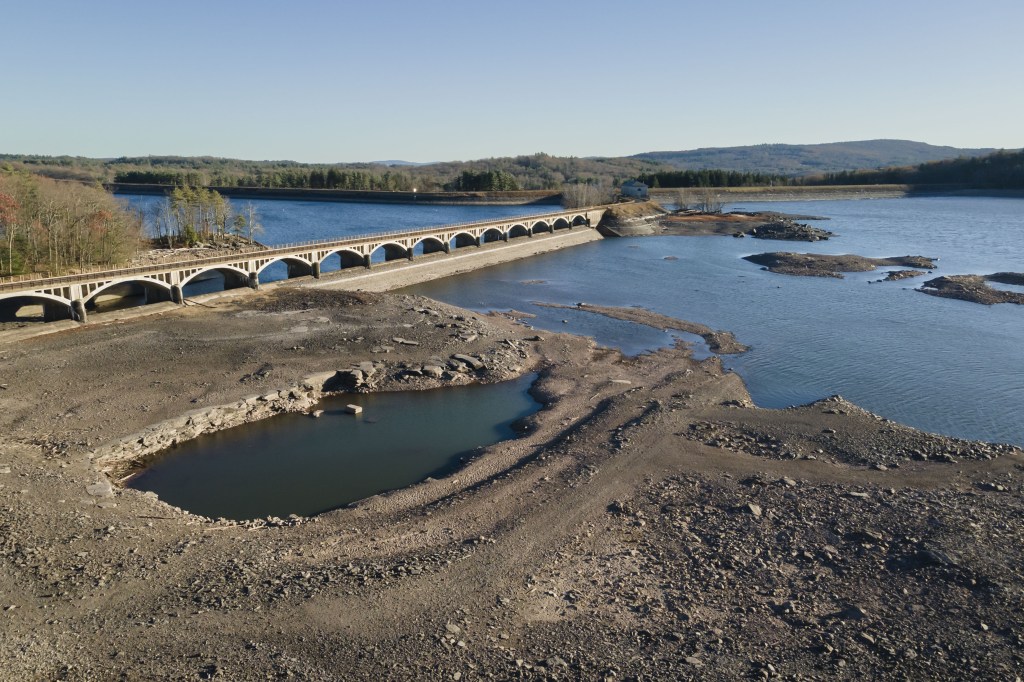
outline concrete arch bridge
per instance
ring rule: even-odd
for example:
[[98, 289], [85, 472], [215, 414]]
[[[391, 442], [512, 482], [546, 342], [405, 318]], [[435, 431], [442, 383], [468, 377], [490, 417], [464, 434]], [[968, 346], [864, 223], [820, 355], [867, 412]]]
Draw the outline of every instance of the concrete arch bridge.
[[183, 304], [189, 287], [211, 279], [223, 280], [223, 289], [244, 287], [259, 288], [261, 276], [274, 264], [285, 263], [288, 278], [308, 276], [319, 279], [323, 267], [337, 264], [339, 269], [372, 267], [376, 262], [414, 259], [417, 254], [450, 254], [454, 251], [493, 242], [502, 242], [581, 227], [596, 227], [605, 211], [604, 206], [498, 220], [460, 224], [300, 243], [221, 256], [139, 267], [100, 271], [59, 277], [0, 282], [0, 322], [18, 320], [20, 311], [25, 307], [42, 308], [44, 321], [71, 319], [85, 323], [88, 314], [103, 298], [136, 296], [146, 303], [170, 301]]

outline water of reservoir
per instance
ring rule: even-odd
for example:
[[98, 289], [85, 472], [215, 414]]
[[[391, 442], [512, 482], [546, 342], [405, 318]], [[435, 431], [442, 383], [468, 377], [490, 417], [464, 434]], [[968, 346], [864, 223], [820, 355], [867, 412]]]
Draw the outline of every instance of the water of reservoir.
[[[517, 380], [491, 385], [393, 393], [353, 394], [329, 398], [318, 407], [326, 412], [318, 419], [298, 414], [288, 414], [200, 437], [174, 447], [128, 483], [131, 488], [156, 492], [164, 501], [197, 514], [241, 520], [271, 516], [313, 515], [389, 490], [400, 488], [453, 471], [478, 448], [515, 436], [514, 423], [540, 408], [527, 391], [537, 376], [529, 374]], [[358, 404], [364, 408], [361, 415], [345, 414], [345, 404]]]
[[744, 210], [769, 210], [831, 217], [817, 224], [838, 234], [829, 241], [812, 243], [714, 237], [649, 237], [610, 239], [416, 286], [414, 292], [479, 311], [512, 308], [537, 315], [528, 322], [538, 328], [587, 334], [601, 343], [635, 353], [668, 344], [670, 335], [628, 323], [601, 319], [589, 313], [539, 307], [534, 301], [646, 307], [660, 313], [734, 332], [752, 350], [739, 356], [724, 356], [725, 365], [741, 374], [758, 406], [778, 408], [809, 402], [836, 393], [888, 418], [937, 433], [1024, 445], [1024, 306], [1006, 304], [990, 306], [934, 297], [913, 290], [928, 276], [899, 282], [870, 283], [883, 277], [886, 269], [865, 273], [848, 273], [844, 279], [796, 277], [767, 273], [741, 256], [768, 251], [792, 251], [885, 257], [911, 254], [940, 257], [935, 274], [983, 274], [1024, 271], [1024, 199], [943, 197], [846, 201], [782, 202], [737, 205]]
[[[237, 210], [251, 202], [255, 207], [264, 232], [255, 236], [256, 240], [269, 246], [323, 239], [334, 239], [395, 230], [409, 230], [440, 225], [484, 221], [516, 216], [547, 213], [560, 210], [558, 205], [453, 205], [368, 203], [234, 198], [229, 201]], [[164, 196], [119, 194], [131, 207], [142, 210], [144, 216], [148, 216], [167, 200]]]

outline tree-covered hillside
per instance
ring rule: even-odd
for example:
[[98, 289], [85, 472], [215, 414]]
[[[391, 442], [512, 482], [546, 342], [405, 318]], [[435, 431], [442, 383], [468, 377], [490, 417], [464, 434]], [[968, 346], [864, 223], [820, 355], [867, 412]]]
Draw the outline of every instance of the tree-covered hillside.
[[100, 159], [0, 154], [0, 166], [58, 179], [86, 181], [233, 187], [297, 188], [402, 191], [442, 191], [446, 189], [473, 187], [514, 188], [525, 190], [560, 190], [567, 184], [596, 184], [610, 187], [646, 172], [672, 169], [668, 166], [637, 159], [556, 157], [540, 153], [531, 155], [417, 165], [386, 165], [382, 163], [308, 164], [289, 161], [257, 161], [204, 157], [153, 156]]
[[911, 167], [902, 167], [860, 171], [845, 171], [827, 174], [811, 179], [807, 184], [837, 185], [844, 184], [897, 184], [920, 185], [960, 185], [977, 188], [1012, 189], [1024, 189], [1024, 151], [998, 151], [988, 155], [972, 158], [963, 158], [926, 163]]
[[[374, 163], [305, 164], [292, 161], [259, 161], [206, 157], [153, 156], [104, 159], [0, 154], [0, 170], [23, 171], [55, 179], [106, 183], [111, 182], [176, 186], [244, 187], [396, 191], [562, 190], [577, 184], [612, 189], [628, 179], [639, 178], [653, 186], [668, 187], [816, 184], [824, 178], [845, 183], [853, 173], [860, 182], [883, 182], [870, 178], [891, 177], [887, 182], [932, 182], [922, 170], [914, 181], [895, 179], [909, 177], [905, 171], [931, 161], [980, 157], [993, 150], [960, 149], [899, 140], [878, 140], [814, 145], [768, 145], [643, 154], [632, 157], [558, 157], [541, 153], [521, 156], [445, 162], [418, 165]], [[899, 166], [899, 174], [889, 170]]]
[[794, 176], [911, 165], [953, 158], [982, 156], [991, 153], [995, 149], [962, 149], [902, 140], [872, 140], [864, 141], [803, 145], [773, 144], [720, 148], [708, 148], [686, 151], [649, 152], [631, 157], [668, 165], [680, 170], [699, 170], [708, 169]]

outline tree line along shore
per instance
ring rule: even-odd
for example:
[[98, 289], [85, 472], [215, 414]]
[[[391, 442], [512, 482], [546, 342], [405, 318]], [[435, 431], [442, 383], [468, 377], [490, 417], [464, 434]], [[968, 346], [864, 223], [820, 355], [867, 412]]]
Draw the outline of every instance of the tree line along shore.
[[545, 154], [423, 164], [395, 162], [316, 164], [282, 161], [256, 161], [210, 157], [151, 156], [98, 159], [83, 157], [0, 154], [0, 170], [29, 172], [53, 178], [85, 182], [283, 189], [309, 189], [395, 192], [491, 192], [537, 190], [560, 191], [572, 185], [590, 185], [613, 190], [629, 180], [639, 180], [653, 188], [857, 185], [901, 184], [914, 185], [960, 185], [974, 188], [1024, 189], [1024, 151], [999, 150], [984, 154], [899, 166], [855, 166], [858, 161], [848, 158], [830, 160], [818, 158], [798, 171], [783, 172], [761, 157], [750, 157], [745, 163], [731, 168], [710, 166], [681, 167], [656, 155], [606, 158], [557, 157]]
[[[88, 268], [117, 266], [128, 261], [153, 236], [166, 246], [233, 234], [251, 239], [260, 227], [252, 204], [237, 212], [224, 197], [408, 203], [560, 204], [571, 207], [609, 203], [618, 199], [618, 187], [628, 178], [647, 182], [654, 198], [666, 203], [721, 207], [724, 202], [749, 201], [898, 197], [918, 194], [995, 193], [1024, 197], [1024, 152], [999, 151], [985, 156], [926, 163], [913, 167], [831, 173], [798, 177], [736, 171], [671, 169], [633, 158], [623, 160], [561, 159], [544, 155], [466, 164], [356, 168], [275, 162], [246, 162], [228, 159], [160, 157], [106, 161], [76, 157], [22, 157], [0, 154], [0, 277], [34, 274], [60, 274]], [[116, 201], [110, 192], [168, 194], [168, 208], [147, 222], [157, 226], [155, 235], [144, 234], [146, 217]]]

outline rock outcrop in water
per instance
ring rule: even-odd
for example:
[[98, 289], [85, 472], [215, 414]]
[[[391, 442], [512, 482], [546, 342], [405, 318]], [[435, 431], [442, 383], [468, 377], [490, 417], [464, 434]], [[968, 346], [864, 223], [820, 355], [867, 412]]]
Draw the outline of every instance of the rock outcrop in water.
[[988, 285], [988, 281], [1014, 285], [1024, 286], [1024, 273], [1001, 272], [988, 275], [957, 275], [940, 277], [924, 282], [919, 291], [935, 296], [958, 299], [986, 305], [1009, 303], [1024, 305], [1024, 293], [996, 289]]
[[781, 218], [749, 229], [746, 234], [757, 239], [816, 242], [829, 239], [833, 234], [832, 232], [804, 224], [785, 218]]
[[906, 256], [886, 258], [871, 258], [855, 255], [803, 254], [787, 252], [771, 252], [746, 256], [744, 259], [762, 266], [766, 270], [777, 273], [790, 275], [843, 278], [843, 272], [861, 272], [874, 270], [877, 266], [901, 266], [930, 269], [934, 268], [934, 259], [921, 256]]

